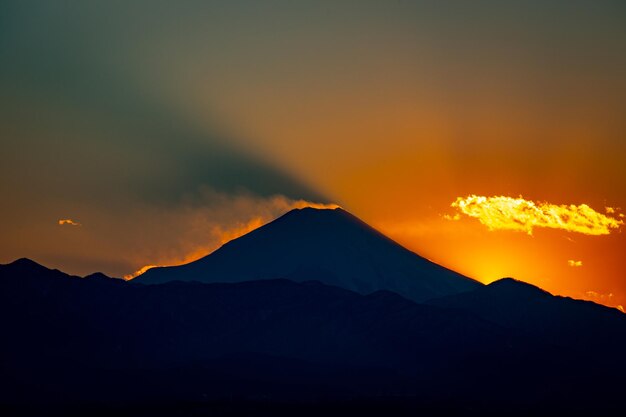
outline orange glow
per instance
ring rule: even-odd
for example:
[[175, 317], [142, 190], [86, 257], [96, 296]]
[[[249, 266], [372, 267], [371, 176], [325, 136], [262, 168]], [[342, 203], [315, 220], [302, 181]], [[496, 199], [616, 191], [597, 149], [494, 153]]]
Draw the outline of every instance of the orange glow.
[[[410, 249], [440, 264], [487, 284], [504, 277], [513, 277], [538, 286], [554, 294], [589, 300], [616, 308], [620, 305], [626, 305], [626, 292], [619, 287], [619, 276], [615, 276], [616, 268], [624, 268], [626, 263], [623, 257], [615, 257], [613, 253], [623, 247], [623, 233], [613, 233], [601, 237], [583, 234], [574, 236], [561, 229], [537, 229], [533, 235], [506, 229], [496, 234], [482, 224], [466, 216], [456, 221], [451, 221], [436, 213], [445, 208], [432, 208], [430, 217], [391, 221], [369, 221], [376, 227]], [[614, 294], [609, 298], [592, 298], [587, 294], [591, 289], [599, 294]]]
[[[536, 203], [521, 198], [514, 198], [502, 196], [488, 197], [472, 195], [465, 198], [460, 197], [450, 205], [462, 213], [477, 219], [491, 230], [499, 230], [497, 229], [523, 231], [532, 236], [533, 228], [540, 227], [558, 229], [590, 235], [603, 235], [610, 234], [612, 229], [618, 229], [624, 222], [597, 212], [585, 204], [577, 205], [558, 205], [546, 203]], [[614, 213], [614, 208], [606, 208], [607, 213]]]
[[227, 230], [221, 230], [220, 226], [216, 227], [216, 232], [219, 234], [220, 244], [223, 244], [228, 242], [252, 231], [263, 225], [267, 220], [260, 217], [256, 217], [248, 222], [233, 229]]

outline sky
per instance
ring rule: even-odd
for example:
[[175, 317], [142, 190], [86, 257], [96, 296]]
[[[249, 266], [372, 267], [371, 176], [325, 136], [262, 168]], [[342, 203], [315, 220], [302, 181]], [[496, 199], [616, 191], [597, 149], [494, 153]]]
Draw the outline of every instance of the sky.
[[144, 266], [177, 264], [193, 260], [290, 209], [310, 204], [338, 204], [422, 256], [486, 283], [510, 275], [558, 294], [594, 300], [611, 306], [626, 305], [626, 244], [622, 216], [626, 209], [626, 77], [626, 5], [621, 1], [222, 1], [53, 1], [4, 1], [0, 6], [0, 193], [0, 263], [24, 257], [82, 276], [98, 270], [114, 276], [130, 275]]

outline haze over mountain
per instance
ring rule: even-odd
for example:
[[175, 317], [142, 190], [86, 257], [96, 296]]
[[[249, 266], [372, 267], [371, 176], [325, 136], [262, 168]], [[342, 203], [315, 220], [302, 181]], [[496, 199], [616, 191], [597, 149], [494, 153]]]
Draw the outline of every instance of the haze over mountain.
[[341, 208], [331, 209], [302, 208], [290, 211], [281, 217], [239, 238], [229, 242], [207, 256], [189, 264], [179, 266], [152, 268], [132, 281], [147, 284], [155, 284], [173, 281], [227, 282], [232, 283], [252, 280], [285, 278], [299, 282], [315, 280], [364, 294], [368, 294], [380, 290], [389, 290], [415, 301], [420, 301], [471, 290], [481, 287], [480, 283], [434, 263], [404, 248]]

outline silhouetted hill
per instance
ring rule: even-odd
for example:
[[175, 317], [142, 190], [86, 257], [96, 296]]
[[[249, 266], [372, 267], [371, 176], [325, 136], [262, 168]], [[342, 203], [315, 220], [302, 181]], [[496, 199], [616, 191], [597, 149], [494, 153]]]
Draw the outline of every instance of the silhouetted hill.
[[102, 280], [117, 279], [117, 278], [110, 277], [103, 273], [99, 272], [97, 272], [84, 276], [84, 279], [98, 280]]
[[[626, 315], [615, 309], [603, 306], [589, 301], [577, 300], [566, 297], [555, 296], [533, 285], [510, 278], [505, 278], [469, 292], [449, 296], [429, 301], [429, 304], [466, 311], [492, 322], [520, 332], [528, 337], [561, 347], [586, 353], [592, 351], [604, 353], [593, 360], [597, 365], [614, 360], [615, 356], [620, 354], [626, 342]], [[614, 366], [608, 362], [606, 366]]]
[[431, 262], [409, 251], [342, 209], [321, 209], [306, 208], [293, 210], [274, 221], [224, 245], [213, 253], [197, 261], [182, 266], [153, 268], [133, 281], [152, 284], [172, 281], [235, 282], [264, 279], [287, 278], [298, 282], [316, 280], [363, 294], [367, 294], [379, 290], [390, 290], [415, 301], [421, 301], [436, 297], [470, 290], [483, 285], [477, 282]]
[[3, 265], [0, 265], [0, 271], [8, 276], [11, 274], [16, 274], [16, 276], [25, 277], [39, 276], [44, 273], [48, 276], [65, 277], [68, 275], [58, 270], [50, 269], [28, 258], [20, 258], [11, 263]]

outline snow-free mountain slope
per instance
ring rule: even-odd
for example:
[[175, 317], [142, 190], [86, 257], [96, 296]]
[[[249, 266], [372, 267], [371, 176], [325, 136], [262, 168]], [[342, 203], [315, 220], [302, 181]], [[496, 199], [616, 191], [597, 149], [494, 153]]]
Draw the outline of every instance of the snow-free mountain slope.
[[415, 301], [420, 301], [470, 290], [480, 287], [480, 283], [447, 269], [413, 253], [380, 233], [343, 209], [321, 209], [306, 208], [293, 210], [272, 222], [226, 244], [208, 256], [186, 265], [171, 267], [153, 268], [137, 278], [136, 283], [156, 284], [175, 280], [209, 282], [238, 282], [252, 280], [286, 278], [298, 282], [314, 280], [365, 294], [380, 290], [393, 291]]

